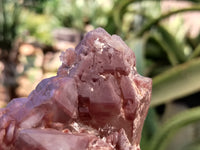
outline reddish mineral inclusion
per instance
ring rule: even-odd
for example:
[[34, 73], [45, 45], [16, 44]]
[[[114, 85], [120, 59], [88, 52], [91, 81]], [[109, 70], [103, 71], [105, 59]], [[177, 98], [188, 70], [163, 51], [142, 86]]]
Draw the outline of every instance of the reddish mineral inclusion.
[[150, 78], [140, 76], [137, 72], [135, 65], [135, 56], [132, 50], [116, 35], [109, 35], [102, 27], [89, 32], [75, 49], [68, 49], [62, 53], [60, 57], [62, 64], [58, 71], [57, 76], [51, 78], [45, 79], [39, 83], [35, 90], [26, 98], [20, 98], [12, 100], [6, 108], [0, 109], [0, 150], [62, 150], [130, 150], [140, 150], [140, 141], [142, 128], [148, 109], [150, 101], [152, 82]]

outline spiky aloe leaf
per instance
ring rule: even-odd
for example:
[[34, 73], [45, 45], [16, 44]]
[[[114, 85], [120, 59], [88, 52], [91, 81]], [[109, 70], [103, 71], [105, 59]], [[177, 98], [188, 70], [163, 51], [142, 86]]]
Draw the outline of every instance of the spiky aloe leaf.
[[194, 59], [185, 63], [176, 66], [164, 72], [153, 78], [153, 82], [152, 97], [151, 106], [155, 106], [166, 103], [175, 99], [191, 94], [200, 90], [200, 58], [197, 59]]
[[171, 137], [181, 128], [189, 124], [196, 122], [200, 120], [200, 107], [196, 107], [185, 111], [178, 114], [173, 117], [165, 123], [163, 125], [154, 135], [154, 136], [150, 142], [151, 143], [149, 149], [150, 150], [165, 150], [165, 149], [167, 145], [170, 141]]

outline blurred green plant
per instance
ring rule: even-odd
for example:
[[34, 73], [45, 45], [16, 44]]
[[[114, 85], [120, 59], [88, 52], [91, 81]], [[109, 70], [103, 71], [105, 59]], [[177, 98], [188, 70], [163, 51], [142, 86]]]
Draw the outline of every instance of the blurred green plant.
[[160, 127], [156, 133], [150, 141], [149, 140], [150, 145], [149, 150], [165, 150], [167, 145], [170, 141], [170, 137], [171, 137], [181, 128], [189, 124], [196, 122], [200, 120], [200, 107], [196, 107], [185, 111], [174, 116]]
[[17, 84], [16, 83], [16, 60], [17, 50], [14, 46], [17, 35], [17, 29], [19, 25], [19, 18], [21, 10], [21, 2], [16, 0], [0, 0], [0, 63], [2, 63], [4, 69], [0, 75], [0, 76], [1, 80], [3, 77], [4, 81], [0, 80], [0, 84], [5, 86], [6, 88], [6, 92], [9, 93], [8, 99], [10, 95], [15, 96], [15, 92], [14, 90]]
[[113, 33], [115, 33], [117, 29], [112, 18], [112, 8], [114, 4], [112, 0], [106, 1], [108, 0], [99, 0], [95, 1], [91, 0], [76, 0], [78, 1], [70, 0], [53, 0], [49, 1], [45, 0], [35, 0], [37, 1], [25, 0], [23, 7], [22, 12], [19, 19], [21, 23], [17, 31], [20, 36], [25, 40], [29, 36], [34, 40], [40, 41], [42, 43], [52, 45], [52, 33], [53, 29], [61, 27], [75, 28], [81, 32], [84, 33], [88, 25], [92, 29], [100, 26], [104, 28]]
[[56, 17], [46, 14], [40, 14], [36, 13], [33, 11], [29, 11], [25, 9], [24, 9], [22, 15], [21, 13], [20, 22], [21, 23], [18, 29], [18, 34], [20, 34], [24, 41], [28, 40], [27, 37], [30, 37], [32, 41], [37, 41], [41, 43], [41, 44], [52, 45], [52, 33], [53, 29], [57, 28], [61, 26], [59, 21]]
[[[169, 24], [166, 20], [170, 16], [186, 12], [200, 11], [200, 4], [196, 3], [190, 7], [186, 8], [178, 9], [162, 14], [160, 7], [160, 2], [146, 1], [140, 2], [132, 0], [126, 0], [116, 3], [116, 9], [114, 10], [113, 17], [118, 30], [123, 37], [127, 42], [128, 45], [134, 50], [136, 57], [136, 61], [138, 72], [143, 75], [152, 77], [153, 81], [152, 98], [151, 107], [144, 126], [141, 146], [143, 150], [164, 150], [170, 142], [170, 138], [182, 127], [198, 121], [200, 120], [200, 107], [196, 108], [190, 109], [173, 117], [166, 123], [162, 123], [154, 110], [158, 106], [162, 104], [167, 104], [176, 100], [197, 92], [199, 92], [200, 86], [200, 48], [199, 43], [200, 41], [199, 36], [192, 38], [188, 36], [183, 27], [183, 21], [180, 19], [175, 19], [173, 23]], [[199, 145], [195, 142], [187, 147], [193, 148], [197, 148]]]
[[0, 0], [0, 35], [0, 48], [2, 48], [2, 50], [6, 50], [10, 51], [12, 46], [12, 42], [13, 42], [17, 34], [17, 28], [19, 24], [19, 20], [20, 10], [20, 3], [16, 0], [10, 1], [12, 0]]
[[55, 0], [53, 1], [48, 1], [46, 4], [45, 13], [53, 15], [52, 14], [57, 18], [58, 18], [63, 26], [75, 28], [79, 30], [80, 31], [84, 32], [87, 25], [91, 25], [94, 28], [101, 26], [109, 30], [115, 32], [113, 31], [117, 29], [113, 25], [114, 23], [112, 17], [112, 9], [114, 2], [115, 1], [109, 0], [95, 0], [97, 1], [89, 0], [76, 0], [78, 1], [70, 0]]

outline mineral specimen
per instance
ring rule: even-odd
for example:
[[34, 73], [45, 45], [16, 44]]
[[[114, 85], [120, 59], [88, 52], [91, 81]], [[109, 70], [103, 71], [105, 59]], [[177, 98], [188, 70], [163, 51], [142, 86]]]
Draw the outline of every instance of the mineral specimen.
[[140, 140], [143, 123], [147, 113], [150, 101], [152, 81], [148, 78], [140, 76], [136, 71], [135, 62], [135, 57], [133, 51], [116, 35], [109, 35], [102, 27], [90, 32], [89, 32], [75, 49], [68, 49], [62, 53], [60, 57], [62, 64], [58, 71], [57, 76], [51, 78], [45, 79], [39, 83], [35, 90], [26, 98], [20, 98], [14, 99], [8, 104], [6, 108], [0, 109], [0, 150], [56, 150], [60, 149], [65, 150], [132, 150], [140, 150]]

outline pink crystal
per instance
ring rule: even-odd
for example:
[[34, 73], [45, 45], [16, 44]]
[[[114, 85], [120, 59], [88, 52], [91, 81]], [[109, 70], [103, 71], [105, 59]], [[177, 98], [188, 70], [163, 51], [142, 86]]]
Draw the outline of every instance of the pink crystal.
[[58, 71], [57, 76], [51, 78], [45, 79], [39, 83], [35, 90], [26, 98], [20, 98], [12, 100], [6, 108], [0, 109], [0, 150], [19, 150], [23, 149], [44, 150], [51, 150], [59, 149], [70, 150], [74, 149], [79, 150], [96, 150], [100, 149], [117, 150], [140, 150], [140, 141], [142, 128], [148, 109], [150, 101], [152, 81], [149, 78], [140, 76], [137, 72], [135, 66], [135, 56], [132, 50], [116, 35], [110, 36], [103, 28], [99, 28], [88, 33], [75, 50], [69, 49], [62, 53], [60, 57], [62, 64]]

